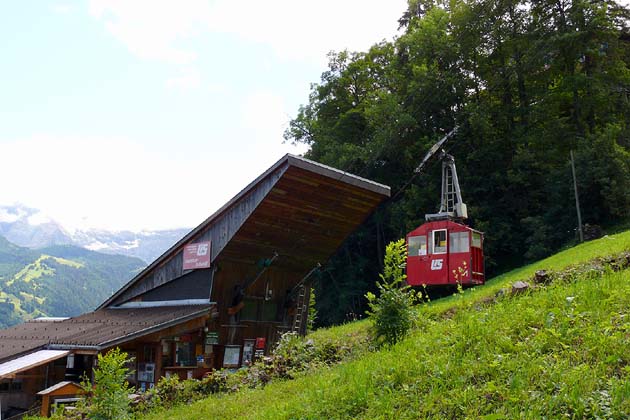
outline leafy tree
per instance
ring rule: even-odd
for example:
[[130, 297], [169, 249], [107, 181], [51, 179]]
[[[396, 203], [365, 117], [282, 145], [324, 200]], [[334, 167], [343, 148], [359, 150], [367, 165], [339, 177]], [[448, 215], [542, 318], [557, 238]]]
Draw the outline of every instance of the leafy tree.
[[96, 420], [110, 420], [127, 419], [131, 418], [129, 406], [130, 402], [128, 395], [133, 391], [126, 380], [129, 370], [126, 366], [127, 362], [127, 354], [118, 348], [114, 348], [104, 355], [98, 354], [98, 366], [94, 371], [94, 383], [92, 384], [86, 380], [82, 385], [85, 391], [88, 395], [87, 406], [88, 418]]
[[399, 21], [404, 33], [392, 42], [380, 42], [365, 52], [330, 53], [329, 69], [313, 87], [307, 104], [301, 107], [285, 134], [285, 139], [310, 145], [307, 157], [392, 186], [394, 198], [379, 208], [346, 243], [326, 268], [334, 283], [319, 281], [318, 304], [321, 324], [340, 322], [348, 312], [363, 313], [359, 297], [376, 289], [368, 279], [377, 277], [385, 244], [423, 223], [423, 214], [434, 212], [439, 203], [439, 164], [429, 167], [425, 174], [408, 183], [424, 152], [446, 131], [456, 124], [461, 128], [448, 150], [456, 157], [462, 189], [474, 227], [485, 232], [486, 267], [490, 275], [547, 255], [574, 238], [576, 222], [573, 207], [569, 152], [574, 150], [586, 224], [612, 225], [628, 218], [628, 187], [630, 96], [630, 35], [628, 28], [629, 10], [612, 0], [597, 1], [459, 0], [455, 1], [413, 0]]

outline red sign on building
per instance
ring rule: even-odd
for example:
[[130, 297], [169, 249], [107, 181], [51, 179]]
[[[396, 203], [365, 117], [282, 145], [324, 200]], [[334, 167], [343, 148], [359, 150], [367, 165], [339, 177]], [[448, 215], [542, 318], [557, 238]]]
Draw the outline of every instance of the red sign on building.
[[207, 241], [207, 242], [192, 243], [184, 246], [183, 267], [184, 270], [188, 270], [204, 268], [209, 268], [211, 260], [211, 242]]
[[256, 349], [265, 349], [266, 339], [265, 337], [257, 337], [255, 343]]

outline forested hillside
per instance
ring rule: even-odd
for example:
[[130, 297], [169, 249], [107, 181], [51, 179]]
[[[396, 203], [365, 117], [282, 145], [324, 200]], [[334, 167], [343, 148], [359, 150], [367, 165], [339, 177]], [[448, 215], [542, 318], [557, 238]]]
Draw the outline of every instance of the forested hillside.
[[107, 255], [72, 246], [56, 246], [34, 250], [17, 246], [0, 236], [0, 329], [37, 316], [74, 316], [93, 309], [108, 297], [142, 268], [146, 265], [140, 259], [117, 255]]
[[627, 219], [630, 208], [630, 134], [627, 124], [630, 108], [630, 38], [627, 10], [614, 1], [412, 1], [399, 22], [405, 33], [393, 41], [381, 41], [366, 52], [331, 52], [329, 67], [285, 133], [286, 140], [310, 145], [307, 157], [392, 186], [393, 197], [350, 239], [327, 266], [318, 283], [319, 321], [323, 324], [339, 322], [350, 314], [363, 314], [364, 293], [375, 282], [384, 245], [423, 222], [424, 213], [434, 213], [439, 205], [440, 167], [436, 164], [407, 184], [425, 151], [456, 124], [460, 130], [448, 148], [457, 161], [464, 200], [468, 205], [472, 225], [486, 233], [487, 268], [491, 274], [545, 256], [574, 240], [577, 225], [570, 166], [570, 151], [574, 151], [584, 223], [608, 226]]

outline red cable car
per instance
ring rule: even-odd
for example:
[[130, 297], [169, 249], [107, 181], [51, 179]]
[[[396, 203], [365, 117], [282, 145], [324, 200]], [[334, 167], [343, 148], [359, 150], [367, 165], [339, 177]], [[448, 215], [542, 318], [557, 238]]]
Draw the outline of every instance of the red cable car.
[[[454, 159], [442, 150], [440, 156], [442, 163], [442, 181], [441, 204], [438, 213], [425, 215], [427, 222], [407, 234], [407, 283], [412, 286], [444, 286], [461, 284], [462, 286], [483, 284], [485, 280], [483, 245], [483, 233], [466, 226], [463, 222], [467, 217], [467, 208], [462, 199]], [[420, 172], [427, 162], [456, 131], [456, 127], [431, 148], [415, 172]]]
[[483, 234], [465, 225], [449, 220], [439, 220], [425, 223], [408, 234], [407, 239], [408, 254], [407, 263], [407, 281], [409, 285], [418, 286], [456, 285], [458, 283], [463, 285], [474, 285], [483, 284], [485, 280], [484, 270], [483, 243]]

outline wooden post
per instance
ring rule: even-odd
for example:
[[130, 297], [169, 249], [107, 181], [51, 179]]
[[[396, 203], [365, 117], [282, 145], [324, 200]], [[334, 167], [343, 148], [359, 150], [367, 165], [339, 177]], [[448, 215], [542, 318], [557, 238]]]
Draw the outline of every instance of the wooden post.
[[42, 404], [40, 413], [41, 417], [47, 418], [50, 414], [50, 399], [49, 395], [45, 395], [43, 396], [42, 397]]
[[576, 207], [578, 222], [578, 229], [580, 242], [584, 241], [582, 226], [581, 214], [580, 207], [578, 191], [577, 187], [576, 174], [574, 162], [574, 157], [572, 149], [570, 152], [571, 160], [571, 164], [573, 180], [574, 192], [575, 197]]

